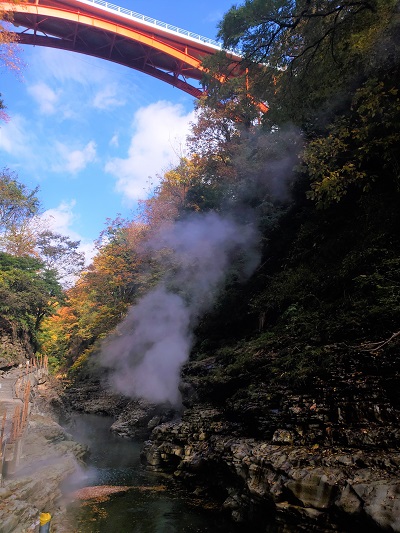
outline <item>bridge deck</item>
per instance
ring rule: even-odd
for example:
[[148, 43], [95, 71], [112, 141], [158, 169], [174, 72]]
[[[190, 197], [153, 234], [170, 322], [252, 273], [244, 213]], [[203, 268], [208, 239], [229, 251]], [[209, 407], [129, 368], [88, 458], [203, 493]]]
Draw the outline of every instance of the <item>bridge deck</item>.
[[105, 1], [106, 0], [77, 0], [78, 3], [89, 5], [94, 5], [100, 7], [110, 13], [114, 13], [116, 12], [124, 17], [134, 19], [138, 21], [148, 28], [160, 29], [169, 33], [175, 34], [181, 37], [186, 38], [191, 41], [199, 42], [203, 44], [208, 45], [217, 50], [222, 50], [222, 44], [215, 40], [200, 35], [159, 20], [153, 18], [116, 5]]

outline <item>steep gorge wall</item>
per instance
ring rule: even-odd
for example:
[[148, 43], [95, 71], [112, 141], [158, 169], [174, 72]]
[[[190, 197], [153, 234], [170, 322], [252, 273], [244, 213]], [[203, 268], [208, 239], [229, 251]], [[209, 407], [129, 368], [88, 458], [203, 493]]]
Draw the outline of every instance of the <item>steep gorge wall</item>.
[[[400, 531], [400, 452], [397, 445], [400, 440], [399, 407], [388, 395], [386, 380], [357, 361], [358, 373], [345, 373], [343, 367], [338, 366], [325, 381], [318, 380], [311, 386], [301, 391], [278, 385], [262, 383], [262, 372], [251, 375], [256, 393], [250, 394], [244, 376], [237, 399], [224, 397], [216, 379], [213, 391], [205, 376], [215, 364], [209, 359], [203, 363], [195, 363], [196, 370], [188, 368], [184, 390], [195, 392], [196, 398], [185, 398], [190, 405], [179, 422], [168, 422], [155, 428], [143, 451], [143, 458], [149, 467], [159, 471], [169, 471], [189, 485], [192, 490], [202, 491], [218, 499], [222, 507], [237, 521], [252, 524], [253, 531], [267, 531], [267, 525], [273, 522], [279, 531]], [[218, 405], [205, 402], [207, 396], [216, 398], [218, 394], [221, 400]]]
[[231, 513], [234, 520], [252, 524], [252, 530], [267, 531], [267, 524], [275, 521], [289, 531], [305, 530], [326, 531], [334, 530], [347, 531], [400, 530], [399, 509], [400, 478], [399, 474], [400, 454], [397, 450], [376, 450], [322, 446], [297, 446], [284, 441], [290, 439], [289, 432], [283, 429], [276, 432], [271, 442], [234, 436], [225, 433], [223, 419], [220, 412], [211, 409], [207, 411], [193, 410], [187, 413], [179, 424], [168, 423], [155, 429], [143, 452], [147, 464], [156, 470], [171, 470], [176, 477], [183, 479], [194, 490], [203, 489], [207, 494], [218, 498], [223, 508]]
[[[252, 531], [269, 531], [267, 524], [274, 520], [278, 531], [400, 531], [400, 478], [399, 474], [400, 410], [400, 389], [399, 282], [398, 193], [379, 197], [375, 193], [357, 204], [352, 197], [339, 209], [316, 213], [305, 207], [288, 214], [269, 243], [265, 261], [247, 285], [230, 287], [214, 313], [210, 313], [195, 332], [198, 341], [182, 374], [181, 390], [185, 407], [181, 417], [170, 419], [126, 399], [112, 411], [119, 419], [115, 429], [127, 437], [153, 430], [143, 452], [143, 460], [150, 469], [169, 472], [184, 481], [192, 491], [214, 498], [235, 520], [251, 526]], [[83, 392], [76, 403], [79, 408], [93, 412], [109, 412], [100, 391], [101, 387], [97, 382], [88, 395]]]
[[251, 351], [251, 342], [241, 344], [245, 356], [239, 351], [223, 356], [216, 354], [187, 364], [183, 370], [181, 389], [185, 408], [179, 412], [120, 397], [104, 389], [105, 382], [85, 380], [75, 383], [67, 392], [74, 409], [116, 416], [114, 431], [128, 438], [148, 436], [143, 451], [143, 461], [147, 468], [172, 474], [197, 494], [214, 500], [236, 521], [255, 531], [302, 531], [338, 531], [347, 532], [400, 531], [400, 413], [398, 349], [395, 338], [388, 352], [366, 350], [365, 345], [351, 348], [344, 344], [330, 346], [333, 364], [321, 375], [316, 367], [313, 379], [302, 385], [291, 385], [272, 371], [277, 352], [268, 348], [260, 349], [258, 341], [256, 357]]

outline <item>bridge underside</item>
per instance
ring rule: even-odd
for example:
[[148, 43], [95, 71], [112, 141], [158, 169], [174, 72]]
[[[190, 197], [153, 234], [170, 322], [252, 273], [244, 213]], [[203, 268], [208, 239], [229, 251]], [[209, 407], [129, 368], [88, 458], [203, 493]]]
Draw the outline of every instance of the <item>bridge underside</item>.
[[[157, 78], [174, 86], [197, 98], [202, 95], [202, 90], [192, 85], [186, 81], [185, 75], [177, 72], [184, 72], [184, 65], [177, 65], [176, 71], [172, 70], [167, 71], [155, 66], [155, 62], [151, 60], [149, 51], [142, 47], [138, 47], [132, 46], [133, 43], [127, 43], [125, 39], [114, 38], [107, 33], [76, 31], [77, 40], [66, 37], [24, 33], [18, 33], [18, 42], [22, 44], [27, 44], [54, 48], [72, 51], [108, 60], [134, 69]], [[140, 55], [135, 52], [135, 48], [139, 48]]]
[[13, 16], [13, 24], [24, 29], [17, 33], [19, 43], [49, 47], [72, 51], [105, 59], [128, 67], [152, 76], [180, 89], [198, 99], [202, 94], [200, 84], [204, 71], [201, 64], [203, 58], [217, 51], [176, 36], [155, 30], [150, 32], [131, 20], [126, 21], [117, 15], [102, 12], [97, 8], [81, 4], [70, 0], [66, 3], [52, 0], [40, 1], [33, 3], [28, 2], [16, 7], [9, 6]]

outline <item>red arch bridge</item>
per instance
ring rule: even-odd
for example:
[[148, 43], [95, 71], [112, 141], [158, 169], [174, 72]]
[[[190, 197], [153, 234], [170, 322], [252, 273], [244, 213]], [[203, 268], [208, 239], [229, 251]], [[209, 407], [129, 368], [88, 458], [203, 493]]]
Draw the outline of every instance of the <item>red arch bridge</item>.
[[[206, 57], [212, 55], [221, 50], [221, 45], [215, 41], [112, 4], [102, 0], [27, 0], [17, 5], [13, 4], [8, 1], [0, 0], [3, 9], [13, 13], [13, 25], [22, 29], [16, 31], [19, 43], [50, 47], [73, 51], [101, 58], [121, 64], [157, 78], [174, 86], [197, 98], [204, 92], [198, 86], [204, 72], [201, 61]], [[233, 62], [240, 60], [239, 56], [231, 52], [226, 52]]]

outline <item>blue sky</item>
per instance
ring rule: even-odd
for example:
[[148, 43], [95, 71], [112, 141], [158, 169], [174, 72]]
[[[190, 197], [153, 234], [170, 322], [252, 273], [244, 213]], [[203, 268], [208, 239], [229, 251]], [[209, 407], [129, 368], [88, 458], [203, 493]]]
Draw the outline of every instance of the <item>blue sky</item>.
[[[39, 47], [21, 46], [20, 57], [25, 64], [20, 77], [6, 70], [1, 70], [0, 92], [11, 118], [9, 124], [0, 124], [0, 168], [7, 167], [17, 172], [20, 180], [31, 187], [40, 186], [40, 196], [47, 221], [55, 230], [81, 240], [83, 248], [89, 252], [92, 242], [103, 228], [107, 217], [113, 218], [119, 213], [130, 216], [139, 199], [146, 197], [151, 183], [156, 183], [156, 176], [176, 162], [189, 124], [193, 119], [194, 99], [185, 93], [151, 77], [113, 63], [83, 55]], [[195, 3], [187, 1], [145, 0], [130, 1], [116, 0], [113, 3], [207, 37], [215, 38], [218, 22], [233, 2], [229, 0], [204, 0]]]

